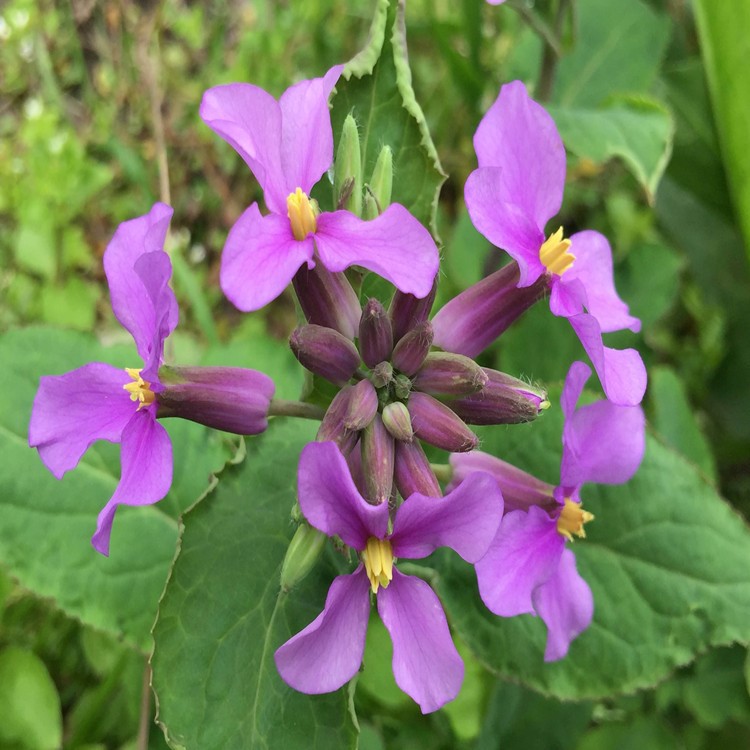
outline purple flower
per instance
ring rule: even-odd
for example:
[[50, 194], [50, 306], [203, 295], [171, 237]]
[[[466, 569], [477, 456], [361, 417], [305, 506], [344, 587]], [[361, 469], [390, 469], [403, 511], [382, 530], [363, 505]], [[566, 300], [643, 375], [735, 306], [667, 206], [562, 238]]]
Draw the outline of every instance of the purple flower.
[[499, 273], [481, 283], [482, 298], [497, 298], [496, 313], [483, 309], [484, 324], [475, 337], [458, 332], [477, 307], [476, 293], [468, 290], [465, 304], [461, 295], [440, 311], [434, 321], [436, 345], [473, 357], [494, 339], [486, 339], [487, 330], [497, 337], [512, 320], [512, 308], [519, 314], [539, 297], [536, 287], [539, 279], [549, 288], [551, 312], [569, 320], [594, 365], [609, 401], [630, 406], [641, 402], [646, 384], [646, 372], [639, 355], [634, 349], [616, 350], [603, 345], [601, 333], [626, 329], [640, 331], [640, 321], [629, 314], [628, 306], [621, 300], [614, 289], [611, 248], [604, 235], [588, 229], [564, 239], [562, 227], [547, 236], [544, 228], [561, 207], [566, 171], [565, 149], [551, 116], [531, 99], [520, 80], [503, 85], [495, 102], [483, 118], [473, 139], [480, 167], [469, 176], [465, 188], [466, 206], [475, 227], [492, 243], [506, 250], [518, 266], [518, 289], [530, 288], [528, 300], [517, 299], [506, 290], [508, 273]]
[[628, 481], [642, 461], [645, 445], [645, 425], [642, 408], [619, 406], [604, 400], [579, 408], [576, 404], [591, 371], [585, 364], [576, 361], [569, 371], [562, 396], [562, 407], [565, 417], [560, 483], [553, 487], [492, 456], [478, 453], [451, 456], [455, 483], [471, 476], [469, 472], [479, 470], [491, 473], [501, 487], [507, 507], [515, 508], [504, 516], [489, 551], [475, 566], [482, 600], [493, 613], [504, 616], [535, 612], [545, 622], [548, 632], [545, 660], [550, 661], [564, 657], [572, 640], [587, 628], [593, 616], [593, 601], [590, 589], [578, 573], [573, 552], [566, 548], [566, 541], [585, 536], [584, 525], [594, 517], [581, 508], [580, 489], [585, 482], [616, 484]]
[[395, 557], [424, 558], [440, 546], [449, 546], [470, 563], [482, 557], [493, 537], [502, 513], [502, 496], [491, 476], [477, 472], [446, 498], [437, 498], [414, 494], [396, 510], [392, 533], [388, 534], [389, 504], [369, 505], [356, 488], [345, 460], [334, 443], [311, 443], [303, 451], [300, 459], [298, 495], [301, 509], [311, 526], [331, 536], [336, 535], [360, 553], [361, 563], [353, 573], [336, 577], [329, 590], [322, 614], [275, 652], [276, 665], [283, 679], [295, 689], [312, 695], [337, 690], [357, 673], [362, 660], [370, 608], [370, 590], [376, 595], [378, 611], [393, 640], [393, 671], [398, 686], [418, 703], [423, 713], [433, 712], [457, 695], [463, 679], [464, 665], [454, 646], [440, 601], [427, 583], [418, 578], [400, 573], [394, 565]]
[[309, 198], [310, 190], [333, 163], [333, 137], [328, 106], [328, 98], [344, 67], [336, 65], [322, 78], [302, 81], [286, 90], [278, 102], [261, 88], [248, 84], [229, 84], [206, 90], [200, 109], [201, 118], [242, 156], [263, 188], [265, 203], [271, 213], [263, 216], [255, 202], [238, 219], [229, 234], [222, 259], [221, 286], [228, 298], [242, 311], [257, 310], [278, 296], [305, 263], [310, 269], [319, 261], [329, 270], [336, 273], [356, 264], [382, 275], [400, 289], [422, 298], [430, 292], [438, 267], [438, 251], [428, 231], [400, 204], [392, 204], [379, 217], [367, 222], [346, 211], [319, 214], [316, 203]]

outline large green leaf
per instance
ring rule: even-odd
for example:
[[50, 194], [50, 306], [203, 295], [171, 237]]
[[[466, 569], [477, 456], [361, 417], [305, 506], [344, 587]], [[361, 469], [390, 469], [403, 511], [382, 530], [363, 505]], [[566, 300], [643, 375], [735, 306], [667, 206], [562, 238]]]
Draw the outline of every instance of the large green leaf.
[[440, 187], [445, 179], [420, 106], [416, 100], [412, 86], [406, 47], [405, 4], [403, 0], [379, 0], [372, 25], [367, 47], [347, 64], [342, 78], [337, 85], [331, 116], [334, 135], [337, 146], [345, 117], [352, 113], [359, 127], [365, 182], [369, 179], [381, 149], [385, 144], [392, 149], [394, 178], [392, 200], [403, 205], [436, 235], [435, 214]]
[[[573, 643], [566, 659], [546, 665], [543, 660], [545, 629], [542, 621], [529, 615], [509, 619], [492, 616], [480, 603], [473, 570], [449, 555], [442, 557], [436, 584], [455, 629], [483, 662], [501, 675], [512, 677], [540, 691], [564, 699], [600, 698], [654, 685], [677, 666], [687, 663], [710, 646], [750, 640], [750, 534], [745, 524], [682, 457], [649, 436], [646, 457], [636, 477], [623, 487], [587, 486], [583, 491], [584, 504], [597, 518], [587, 529], [587, 539], [573, 544], [580, 572], [594, 593], [595, 612], [593, 625]], [[558, 477], [560, 414], [551, 414], [531, 426], [533, 430], [484, 431], [482, 447], [554, 483]]]
[[161, 602], [154, 631], [153, 682], [159, 705], [159, 719], [172, 746], [193, 750], [272, 748], [326, 750], [356, 747], [356, 733], [345, 688], [327, 696], [304, 696], [285, 685], [277, 674], [273, 659], [274, 650], [320, 613], [333, 572], [322, 565], [289, 593], [282, 593], [279, 583], [281, 565], [294, 529], [289, 516], [295, 501], [296, 465], [302, 446], [314, 437], [314, 424], [273, 424], [263, 436], [247, 443], [249, 453], [241, 464], [226, 467], [213, 490], [184, 515], [180, 548]]
[[103, 442], [92, 446], [75, 469], [58, 482], [44, 467], [35, 451], [27, 446], [27, 431], [33, 398], [41, 375], [62, 373], [94, 360], [124, 366], [139, 362], [131, 346], [103, 347], [91, 336], [51, 329], [32, 328], [9, 331], [0, 340], [0, 357], [11, 377], [0, 395], [0, 450], [4, 458], [0, 466], [0, 561], [22, 585], [41, 596], [52, 598], [67, 614], [97, 628], [116, 634], [137, 647], [148, 649], [149, 631], [177, 541], [176, 515], [198, 497], [208, 484], [210, 474], [221, 466], [228, 455], [225, 437], [193, 424], [167, 420], [166, 425], [173, 442], [175, 466], [173, 490], [156, 506], [120, 509], [114, 524], [110, 558], [104, 558], [93, 550], [90, 543], [97, 515], [117, 486], [119, 474], [118, 447]]

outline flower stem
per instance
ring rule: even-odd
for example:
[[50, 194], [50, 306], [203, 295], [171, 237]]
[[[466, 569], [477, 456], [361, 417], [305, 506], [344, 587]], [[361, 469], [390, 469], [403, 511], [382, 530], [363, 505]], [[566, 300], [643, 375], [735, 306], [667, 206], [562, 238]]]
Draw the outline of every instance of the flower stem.
[[279, 416], [296, 417], [305, 419], [322, 420], [325, 414], [325, 409], [316, 405], [302, 402], [280, 399], [273, 399], [270, 403], [268, 412], [269, 416]]

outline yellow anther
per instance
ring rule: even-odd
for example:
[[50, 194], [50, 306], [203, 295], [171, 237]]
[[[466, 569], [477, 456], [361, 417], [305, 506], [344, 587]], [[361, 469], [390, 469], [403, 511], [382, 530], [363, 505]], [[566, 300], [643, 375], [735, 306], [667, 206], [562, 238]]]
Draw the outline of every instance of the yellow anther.
[[124, 369], [134, 382], [127, 383], [122, 387], [130, 393], [130, 399], [134, 402], [139, 401], [138, 410], [153, 403], [155, 399], [155, 394], [150, 389], [150, 382], [144, 381], [140, 374], [142, 369], [126, 368]]
[[542, 245], [539, 252], [539, 256], [542, 263], [549, 272], [562, 276], [565, 271], [569, 269], [575, 260], [575, 256], [568, 251], [572, 242], [568, 239], [563, 239], [563, 229], [561, 226], [557, 231], [552, 234]]
[[371, 536], [367, 541], [365, 549], [361, 555], [367, 575], [370, 581], [373, 593], [377, 593], [379, 587], [387, 588], [393, 576], [393, 555], [390, 541], [379, 539]]
[[306, 194], [299, 187], [287, 197], [287, 201], [288, 217], [290, 221], [294, 238], [299, 241], [303, 240], [311, 233], [315, 233], [317, 226], [317, 204], [315, 200], [311, 201]]
[[573, 541], [573, 533], [580, 538], [585, 538], [584, 524], [594, 520], [594, 515], [582, 509], [581, 504], [566, 497], [563, 508], [557, 521], [557, 528], [558, 532], [570, 541]]

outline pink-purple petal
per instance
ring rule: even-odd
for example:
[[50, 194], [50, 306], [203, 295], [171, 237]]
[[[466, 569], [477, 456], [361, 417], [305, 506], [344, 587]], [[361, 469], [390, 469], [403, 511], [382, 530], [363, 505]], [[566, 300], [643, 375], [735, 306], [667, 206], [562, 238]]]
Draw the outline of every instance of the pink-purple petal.
[[563, 277], [553, 274], [550, 288], [549, 307], [554, 316], [568, 318], [578, 314], [583, 313], [587, 305], [586, 289], [580, 280], [576, 279], [563, 283], [567, 273]]
[[378, 217], [370, 221], [365, 221], [346, 211], [324, 213], [319, 216], [315, 238], [318, 254], [324, 266], [332, 272], [342, 271], [353, 265], [359, 265], [382, 276], [392, 283], [402, 292], [422, 298], [430, 293], [439, 264], [438, 250], [429, 232], [401, 204], [392, 204]]
[[336, 577], [330, 586], [323, 611], [306, 627], [277, 649], [274, 656], [277, 668], [283, 680], [293, 688], [306, 694], [317, 694], [335, 691], [351, 679], [358, 672], [363, 656], [370, 608], [369, 581], [361, 565], [354, 573]]
[[331, 68], [324, 77], [301, 81], [286, 90], [279, 100], [281, 112], [281, 162], [287, 194], [299, 187], [307, 193], [333, 163], [333, 139], [328, 102], [332, 91], [343, 70], [343, 64]]
[[270, 94], [256, 86], [244, 82], [213, 87], [205, 92], [200, 107], [200, 116], [208, 126], [235, 149], [248, 165], [263, 189], [265, 202], [270, 211], [286, 216], [286, 199], [290, 191], [285, 183], [281, 159], [282, 127], [282, 117], [280, 105]]
[[302, 512], [311, 525], [329, 536], [338, 535], [349, 547], [362, 551], [369, 537], [385, 538], [388, 522], [388, 504], [372, 505], [366, 502], [357, 490], [345, 459], [334, 442], [314, 442], [306, 445], [300, 456], [298, 468], [298, 498]]
[[555, 574], [533, 593], [534, 608], [546, 625], [548, 633], [544, 658], [547, 662], [562, 659], [567, 653], [571, 642], [591, 624], [594, 608], [593, 597], [589, 586], [578, 573], [573, 552], [565, 548]]
[[641, 327], [640, 320], [630, 315], [628, 305], [619, 298], [614, 286], [612, 252], [608, 241], [601, 233], [591, 230], [587, 230], [572, 235], [570, 252], [575, 256], [576, 260], [560, 279], [563, 286], [579, 281], [586, 290], [586, 310], [597, 319], [603, 333], [627, 329], [637, 333]]
[[516, 204], [542, 231], [550, 218], [558, 213], [561, 206], [565, 179], [566, 163], [565, 149], [553, 119], [542, 107], [530, 98], [523, 83], [514, 80], [502, 87], [496, 100], [482, 119], [474, 136], [474, 145], [480, 167], [500, 167], [502, 171], [502, 184], [496, 200]]
[[161, 277], [165, 271], [164, 265], [157, 262], [154, 266], [153, 273], [158, 276], [150, 286], [144, 285], [143, 274], [149, 275], [149, 269], [144, 265], [140, 274], [136, 270], [136, 262], [145, 255], [150, 255], [152, 259], [161, 257], [173, 209], [162, 203], [155, 203], [148, 214], [120, 223], [104, 254], [103, 263], [109, 286], [113, 311], [118, 320], [133, 336], [140, 356], [144, 361], [148, 359], [153, 348], [155, 333], [158, 329], [161, 318], [165, 315], [171, 327], [166, 333], [166, 336], [177, 323], [177, 308], [173, 293], [164, 291], [155, 298], [151, 295], [155, 288], [163, 288]]
[[489, 474], [478, 472], [471, 475], [448, 495], [437, 498], [414, 493], [398, 508], [391, 537], [394, 556], [415, 559], [424, 558], [440, 546], [450, 547], [468, 562], [475, 563], [484, 555], [493, 539], [503, 514], [503, 498], [497, 483]]
[[546, 270], [539, 258], [539, 251], [544, 240], [543, 225], [535, 223], [533, 216], [516, 203], [502, 197], [503, 187], [503, 169], [496, 167], [481, 167], [469, 175], [464, 188], [466, 207], [475, 228], [493, 244], [505, 250], [518, 264], [520, 275], [518, 286], [523, 287], [529, 286], [541, 276]]
[[117, 507], [123, 504], [132, 506], [153, 504], [162, 499], [168, 492], [172, 482], [173, 465], [171, 440], [163, 426], [156, 421], [152, 410], [144, 409], [134, 414], [123, 430], [121, 441], [121, 477], [115, 492], [98, 516], [96, 533], [92, 536], [92, 544], [97, 551], [106, 556], [109, 552], [111, 529]]
[[453, 643], [441, 603], [428, 584], [418, 578], [404, 575], [394, 568], [393, 579], [388, 587], [380, 589], [377, 596], [378, 612], [391, 637], [393, 644], [393, 671], [397, 686], [418, 703], [423, 714], [435, 711], [456, 697], [463, 681], [464, 665]]
[[504, 516], [497, 533], [487, 553], [475, 566], [481, 599], [491, 612], [503, 616], [511, 616], [533, 612], [532, 591], [552, 576], [557, 566], [564, 547], [564, 538], [558, 533], [555, 520], [539, 507], [531, 507], [528, 512], [513, 511]]
[[568, 319], [589, 357], [599, 377], [603, 389], [608, 399], [615, 404], [632, 406], [641, 403], [646, 388], [647, 378], [645, 367], [639, 353], [633, 349], [617, 350], [604, 346], [598, 321], [592, 316], [587, 314], [579, 314]]
[[230, 231], [222, 256], [220, 274], [220, 285], [225, 295], [238, 309], [247, 312], [259, 309], [277, 297], [288, 286], [297, 270], [306, 262], [311, 266], [314, 249], [312, 237], [298, 242], [294, 239], [288, 218], [273, 214], [262, 216], [254, 202], [239, 218]]
[[131, 400], [123, 385], [132, 381], [124, 370], [102, 363], [91, 363], [59, 376], [43, 376], [34, 400], [29, 429], [29, 445], [38, 449], [40, 457], [49, 470], [59, 479], [67, 471], [75, 467], [83, 454], [94, 441], [102, 439], [112, 442], [119, 442], [123, 431], [138, 407]]
[[560, 401], [561, 409], [566, 421], [570, 419], [574, 413], [582, 392], [591, 374], [591, 369], [583, 362], [577, 361], [572, 364], [567, 373]]

